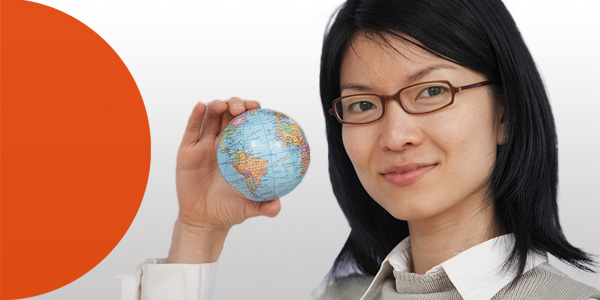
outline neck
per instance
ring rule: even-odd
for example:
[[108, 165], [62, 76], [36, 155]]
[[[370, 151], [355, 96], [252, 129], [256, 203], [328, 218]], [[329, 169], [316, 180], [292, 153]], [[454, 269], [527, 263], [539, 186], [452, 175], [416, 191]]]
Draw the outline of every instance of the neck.
[[433, 267], [451, 258], [457, 254], [467, 249], [500, 235], [494, 213], [494, 205], [492, 204], [483, 207], [480, 205], [465, 205], [455, 207], [441, 214], [424, 219], [408, 221], [411, 243], [412, 265], [412, 272], [419, 274], [424, 274]]

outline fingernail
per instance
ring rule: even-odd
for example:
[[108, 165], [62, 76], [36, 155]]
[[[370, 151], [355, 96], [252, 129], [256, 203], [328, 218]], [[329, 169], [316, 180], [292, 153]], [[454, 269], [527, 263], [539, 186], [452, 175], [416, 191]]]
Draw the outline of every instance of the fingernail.
[[240, 103], [236, 103], [232, 105], [232, 108], [235, 109], [243, 109], [244, 107], [244, 105]]

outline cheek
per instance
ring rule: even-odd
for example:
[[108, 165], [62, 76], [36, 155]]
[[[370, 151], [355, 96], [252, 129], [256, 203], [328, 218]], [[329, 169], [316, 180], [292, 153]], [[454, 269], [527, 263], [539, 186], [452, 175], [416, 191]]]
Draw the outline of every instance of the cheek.
[[342, 136], [344, 147], [359, 177], [360, 177], [369, 164], [371, 151], [374, 140], [373, 139], [373, 132], [368, 131], [366, 127], [352, 127], [344, 125], [342, 132]]
[[442, 131], [438, 132], [438, 141], [440, 141], [440, 147], [445, 150], [449, 164], [452, 166], [453, 176], [460, 176], [464, 178], [476, 177], [477, 178], [487, 177], [491, 172], [496, 156], [496, 133], [492, 125], [491, 118], [491, 112], [484, 109], [478, 112], [472, 111], [453, 120], [447, 120], [446, 125]]
[[357, 135], [355, 130], [352, 128], [347, 128], [346, 125], [343, 125], [342, 132], [342, 138], [344, 147], [348, 155], [353, 163], [362, 151], [361, 147], [360, 135]]

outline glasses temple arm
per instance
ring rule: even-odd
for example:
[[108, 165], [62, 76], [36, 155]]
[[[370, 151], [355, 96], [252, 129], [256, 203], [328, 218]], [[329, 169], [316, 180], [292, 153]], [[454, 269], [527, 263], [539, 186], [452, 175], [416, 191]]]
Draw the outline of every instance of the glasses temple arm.
[[458, 87], [459, 92], [460, 91], [469, 89], [486, 85], [493, 83], [490, 81], [484, 81], [482, 82], [481, 82], [469, 85]]

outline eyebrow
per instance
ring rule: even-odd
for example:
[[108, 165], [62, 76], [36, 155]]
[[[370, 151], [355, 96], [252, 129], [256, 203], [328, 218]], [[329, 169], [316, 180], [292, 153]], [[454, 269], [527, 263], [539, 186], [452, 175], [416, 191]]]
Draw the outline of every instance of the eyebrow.
[[[454, 66], [447, 64], [434, 64], [436, 65], [431, 65], [417, 71], [409, 76], [408, 75], [407, 82], [412, 83], [424, 77], [430, 73], [436, 70], [443, 69], [450, 69], [457, 70]], [[372, 89], [367, 86], [350, 82], [346, 82], [340, 86], [340, 91], [347, 89], [353, 89], [359, 91], [368, 91]]]
[[363, 85], [352, 83], [345, 83], [341, 85], [340, 90], [341, 91], [345, 90], [346, 89], [351, 89], [359, 91], [368, 91], [371, 89], [368, 87]]
[[416, 81], [424, 77], [430, 73], [435, 70], [442, 69], [452, 69], [457, 70], [454, 66], [446, 64], [434, 64], [436, 65], [431, 65], [424, 68], [414, 73], [407, 78], [407, 82], [411, 83]]

